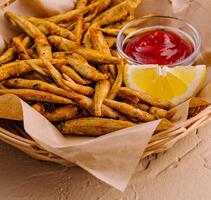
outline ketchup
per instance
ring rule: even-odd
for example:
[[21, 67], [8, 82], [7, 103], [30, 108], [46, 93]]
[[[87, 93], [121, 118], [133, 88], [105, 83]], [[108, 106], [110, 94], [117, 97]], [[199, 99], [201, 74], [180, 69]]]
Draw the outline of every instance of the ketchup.
[[140, 33], [129, 39], [128, 40], [124, 46], [124, 52], [130, 57], [142, 64], [158, 64], [162, 65], [173, 64], [185, 59], [186, 58], [192, 54], [193, 50], [194, 50], [192, 45], [189, 41], [185, 40], [179, 35], [173, 32], [166, 30], [160, 29], [154, 29], [156, 30], [152, 30]]

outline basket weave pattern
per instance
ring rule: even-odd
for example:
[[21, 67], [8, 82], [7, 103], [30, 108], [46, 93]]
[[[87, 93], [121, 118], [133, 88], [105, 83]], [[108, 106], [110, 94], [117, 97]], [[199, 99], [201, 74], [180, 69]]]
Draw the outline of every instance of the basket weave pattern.
[[[6, 120], [0, 119], [0, 140], [24, 152], [34, 158], [40, 160], [55, 162], [67, 166], [72, 166], [73, 164], [56, 155], [49, 152], [43, 148], [35, 141], [24, 131], [22, 123], [15, 121], [10, 120]], [[211, 106], [208, 107], [195, 116], [191, 118], [184, 122], [180, 123], [176, 125], [170, 129], [153, 135], [144, 152], [143, 155], [140, 155], [142, 159], [150, 155], [163, 152], [170, 148], [179, 140], [186, 136], [191, 132], [211, 121]], [[0, 0], [0, 9], [8, 5], [15, 0]]]
[[[0, 120], [0, 140], [24, 152], [34, 158], [40, 160], [55, 162], [67, 166], [72, 166], [72, 163], [61, 158], [49, 152], [43, 148], [31, 138], [29, 136], [24, 130], [21, 123], [19, 122], [7, 120]], [[165, 151], [172, 147], [175, 143], [181, 139], [186, 136], [191, 132], [211, 121], [211, 105], [201, 112], [196, 116], [176, 125], [170, 129], [153, 135], [144, 152], [141, 157], [142, 159], [148, 156], [156, 153], [160, 153]]]

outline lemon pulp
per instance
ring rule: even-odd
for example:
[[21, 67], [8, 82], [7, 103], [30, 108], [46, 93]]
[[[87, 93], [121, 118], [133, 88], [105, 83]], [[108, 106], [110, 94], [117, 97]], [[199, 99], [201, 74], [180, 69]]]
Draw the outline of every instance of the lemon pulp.
[[126, 65], [124, 73], [124, 79], [126, 86], [130, 88], [135, 90], [144, 92], [152, 96], [160, 99], [167, 100], [171, 102], [176, 105], [186, 100], [197, 93], [202, 86], [205, 79], [206, 73], [206, 65], [188, 66], [179, 66], [172, 68], [166, 66], [162, 67], [157, 65]]

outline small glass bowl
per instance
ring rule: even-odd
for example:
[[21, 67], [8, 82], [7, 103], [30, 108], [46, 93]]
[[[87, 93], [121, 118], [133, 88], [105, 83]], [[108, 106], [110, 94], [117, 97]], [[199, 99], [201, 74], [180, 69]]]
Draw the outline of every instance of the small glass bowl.
[[190, 42], [193, 47], [193, 53], [185, 59], [173, 64], [167, 66], [172, 67], [180, 65], [192, 65], [196, 60], [200, 52], [201, 44], [201, 38], [198, 32], [194, 26], [184, 20], [173, 17], [165, 16], [147, 16], [132, 21], [130, 22], [121, 29], [117, 37], [116, 45], [120, 57], [125, 58], [127, 59], [129, 64], [143, 64], [126, 55], [123, 50], [125, 42], [132, 37], [138, 33], [147, 31], [148, 30], [161, 29], [168, 30], [174, 32], [178, 35], [179, 35], [188, 42]]

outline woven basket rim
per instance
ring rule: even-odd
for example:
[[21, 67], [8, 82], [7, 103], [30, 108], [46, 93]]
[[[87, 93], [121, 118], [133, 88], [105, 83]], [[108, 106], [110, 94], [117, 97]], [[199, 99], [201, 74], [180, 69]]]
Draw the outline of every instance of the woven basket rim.
[[[143, 154], [144, 155], [140, 155], [141, 159], [142, 159], [153, 154], [160, 153], [170, 149], [173, 145], [186, 136], [191, 132], [206, 124], [211, 121], [211, 105], [195, 116], [189, 119], [184, 122], [180, 122], [180, 123], [165, 131], [160, 132], [152, 136]], [[0, 128], [0, 140], [24, 152], [34, 158], [40, 160], [55, 162], [67, 166], [73, 166], [74, 164], [46, 150], [40, 146], [37, 142], [32, 139], [23, 137], [1, 127]]]

